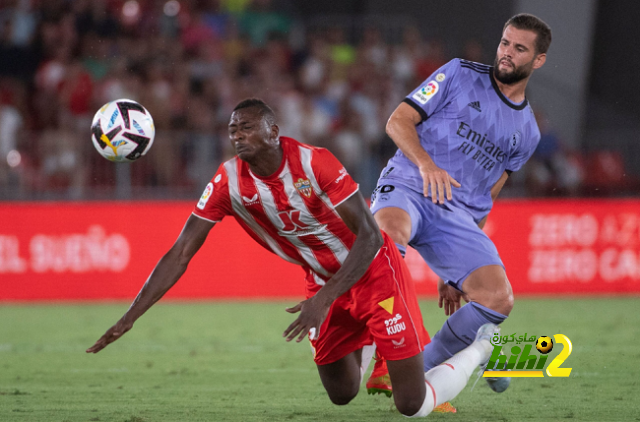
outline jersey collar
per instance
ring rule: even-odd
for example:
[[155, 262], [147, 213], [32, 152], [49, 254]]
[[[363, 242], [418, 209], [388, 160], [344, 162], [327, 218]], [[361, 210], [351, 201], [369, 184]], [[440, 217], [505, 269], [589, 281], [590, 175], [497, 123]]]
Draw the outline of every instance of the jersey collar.
[[511, 108], [517, 110], [522, 110], [528, 105], [528, 101], [526, 97], [522, 103], [518, 104], [513, 103], [506, 97], [503, 94], [500, 90], [494, 78], [494, 67], [492, 66], [489, 73], [491, 83], [496, 93], [503, 102]]
[[283, 142], [282, 138], [280, 138], [280, 144], [282, 148], [283, 152], [282, 160], [278, 168], [275, 172], [268, 176], [261, 176], [253, 173], [247, 164], [247, 168], [251, 176], [255, 179], [260, 180], [265, 182], [276, 181], [281, 178], [285, 176], [288, 172], [287, 160], [288, 152]]

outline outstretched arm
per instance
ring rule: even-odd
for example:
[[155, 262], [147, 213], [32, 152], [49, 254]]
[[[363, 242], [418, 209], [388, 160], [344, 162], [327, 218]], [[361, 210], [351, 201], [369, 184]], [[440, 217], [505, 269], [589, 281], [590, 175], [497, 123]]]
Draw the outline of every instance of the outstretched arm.
[[444, 203], [445, 200], [452, 200], [452, 190], [451, 186], [460, 187], [460, 183], [451, 177], [446, 170], [439, 168], [421, 145], [415, 126], [420, 123], [422, 118], [418, 112], [409, 105], [403, 102], [396, 109], [392, 114], [387, 122], [386, 131], [393, 141], [404, 154], [408, 158], [418, 167], [423, 181], [423, 193], [426, 198], [431, 187], [431, 196], [433, 203]]
[[180, 278], [185, 271], [191, 259], [203, 244], [210, 230], [216, 224], [192, 215], [187, 221], [178, 239], [168, 252], [161, 258], [128, 310], [118, 322], [113, 326], [91, 347], [87, 349], [86, 353], [97, 353], [111, 343], [115, 341], [132, 328], [135, 321], [141, 316], [169, 290]]
[[327, 315], [331, 304], [340, 296], [351, 288], [366, 272], [383, 243], [382, 235], [375, 221], [360, 192], [357, 192], [335, 209], [352, 232], [356, 235], [356, 239], [342, 266], [326, 284], [312, 297], [287, 310], [291, 313], [301, 312], [297, 319], [286, 329], [283, 335], [290, 341], [298, 336], [297, 342], [302, 340], [309, 330], [314, 329], [317, 336], [319, 329]]

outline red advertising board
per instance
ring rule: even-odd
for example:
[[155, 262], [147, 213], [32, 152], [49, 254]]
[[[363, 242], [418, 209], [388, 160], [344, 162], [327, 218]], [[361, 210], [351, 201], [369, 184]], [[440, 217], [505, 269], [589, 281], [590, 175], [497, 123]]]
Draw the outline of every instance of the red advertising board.
[[[500, 200], [494, 206], [484, 230], [495, 243], [505, 266], [514, 294], [605, 294], [640, 293], [640, 201], [634, 200]], [[437, 278], [412, 249], [406, 258], [420, 294], [434, 294]]]
[[[93, 203], [3, 204], [0, 208], [0, 300], [115, 299], [133, 299], [158, 261], [174, 242], [194, 207], [194, 203], [182, 202], [153, 202], [115, 203]], [[301, 297], [304, 292], [303, 271], [261, 248], [244, 233], [233, 219], [227, 218], [212, 230], [206, 243], [192, 261], [182, 279], [172, 288], [166, 297], [179, 298]]]
[[[172, 245], [193, 208], [193, 203], [184, 202], [108, 203], [3, 203], [0, 207], [0, 301], [52, 300], [127, 299], [134, 297], [159, 259]], [[557, 294], [640, 293], [640, 201], [608, 200], [598, 201], [569, 200], [565, 201], [499, 201], [492, 212], [485, 230], [496, 244], [503, 260], [515, 294]], [[293, 298], [303, 296], [303, 271], [256, 245], [229, 217], [213, 229], [206, 243], [193, 260], [184, 276], [167, 295], [172, 298]], [[420, 295], [435, 295], [436, 277], [415, 251], [410, 250], [406, 258]]]

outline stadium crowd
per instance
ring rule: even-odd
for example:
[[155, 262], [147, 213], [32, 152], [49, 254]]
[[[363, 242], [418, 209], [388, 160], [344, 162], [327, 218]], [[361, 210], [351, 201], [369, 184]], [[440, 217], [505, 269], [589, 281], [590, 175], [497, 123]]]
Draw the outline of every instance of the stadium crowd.
[[[439, 39], [425, 40], [416, 26], [406, 26], [392, 43], [378, 27], [364, 26], [357, 32], [341, 26], [310, 27], [267, 0], [75, 0], [3, 0], [0, 7], [0, 191], [5, 198], [92, 198], [98, 192], [112, 192], [116, 183], [115, 166], [97, 155], [89, 141], [91, 117], [100, 106], [113, 99], [128, 98], [142, 103], [153, 115], [157, 130], [155, 143], [149, 154], [130, 168], [131, 183], [143, 192], [162, 192], [164, 196], [191, 198], [199, 193], [221, 161], [231, 156], [227, 134], [227, 119], [233, 106], [245, 97], [260, 97], [276, 107], [282, 134], [312, 144], [327, 147], [345, 164], [366, 195], [372, 191], [379, 172], [396, 149], [384, 133], [387, 118], [407, 93], [454, 56], [491, 64], [494, 52], [486, 52], [472, 39], [458, 52], [450, 52]], [[578, 195], [585, 176], [579, 153], [567, 151], [541, 114], [538, 119], [544, 136], [529, 166], [512, 180], [505, 190], [505, 195]]]

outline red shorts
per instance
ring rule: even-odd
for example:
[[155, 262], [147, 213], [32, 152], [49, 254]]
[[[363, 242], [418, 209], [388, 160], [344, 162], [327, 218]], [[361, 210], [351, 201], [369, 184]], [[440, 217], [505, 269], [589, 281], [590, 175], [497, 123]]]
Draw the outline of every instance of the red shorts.
[[[311, 340], [316, 364], [321, 365], [330, 364], [374, 341], [380, 354], [388, 360], [400, 360], [418, 355], [430, 340], [423, 323], [413, 283], [408, 269], [391, 238], [383, 232], [384, 244], [363, 277], [348, 291], [337, 299], [332, 305], [328, 315], [321, 328], [317, 340]], [[307, 298], [313, 296], [322, 287], [314, 282], [313, 278], [310, 274], [307, 278]]]

